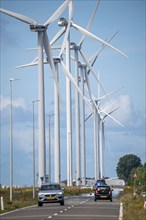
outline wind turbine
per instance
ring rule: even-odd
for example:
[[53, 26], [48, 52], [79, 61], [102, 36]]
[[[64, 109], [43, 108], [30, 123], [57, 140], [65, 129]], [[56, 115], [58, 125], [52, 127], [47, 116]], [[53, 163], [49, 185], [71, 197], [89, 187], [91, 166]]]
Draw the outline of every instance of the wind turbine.
[[[101, 179], [104, 178], [104, 154], [105, 142], [104, 127], [105, 121], [108, 116], [109, 115], [105, 115], [102, 117], [100, 113], [100, 177]], [[120, 108], [115, 108], [117, 109], [114, 109], [107, 114], [111, 114]]]
[[[82, 98], [80, 98], [80, 126], [81, 142], [81, 171], [82, 185], [86, 185], [86, 148], [85, 131], [85, 104]], [[80, 81], [82, 94], [84, 95], [84, 84], [85, 76], [87, 69], [86, 70], [86, 65], [84, 65], [80, 63], [77, 65], [79, 65], [80, 73]]]
[[39, 107], [38, 119], [39, 133], [39, 184], [41, 184], [41, 181], [45, 181], [46, 175], [46, 160], [45, 153], [46, 149], [45, 142], [45, 117], [44, 119], [45, 113], [44, 90], [44, 78], [43, 57], [43, 45], [44, 47], [47, 55], [47, 59], [50, 60], [50, 65], [54, 75], [54, 78], [58, 87], [54, 63], [53, 61], [51, 49], [46, 31], [48, 26], [49, 25], [55, 21], [63, 12], [66, 8], [71, 0], [66, 0], [55, 12], [45, 23], [41, 24], [31, 18], [28, 17], [5, 9], [0, 8], [0, 12], [1, 12], [17, 19], [25, 23], [29, 24], [31, 32], [37, 32], [38, 34], [38, 91]]
[[[93, 111], [86, 119], [85, 121], [89, 119], [93, 114], [94, 116], [94, 124], [97, 123], [99, 123], [96, 125], [98, 126], [94, 128], [94, 139], [96, 142], [94, 141], [94, 151], [97, 157], [97, 159], [95, 156], [95, 176], [97, 171], [97, 173], [99, 178], [103, 178], [104, 176], [104, 168], [103, 155], [104, 137], [104, 126], [105, 118], [109, 116], [115, 111], [118, 109], [119, 108], [117, 108], [113, 110], [108, 113], [106, 113], [106, 108], [103, 110], [102, 108], [102, 112], [100, 110], [101, 108], [99, 104], [99, 101], [106, 98], [116, 92], [121, 89], [121, 88], [113, 90], [113, 91], [108, 93], [105, 95], [101, 97], [100, 96], [100, 88], [98, 85], [98, 98], [93, 97], [93, 101], [95, 104]], [[124, 125], [122, 124], [114, 118], [112, 116], [112, 119], [121, 126], [124, 127]], [[104, 117], [102, 117], [102, 113], [103, 111], [104, 113]], [[111, 103], [109, 107], [108, 105], [108, 109], [111, 105]], [[96, 121], [97, 119], [99, 121], [97, 122]], [[97, 144], [98, 142], [98, 146]], [[97, 147], [97, 151], [96, 149]], [[98, 169], [99, 167], [99, 171]], [[89, 85], [88, 86], [89, 88]]]
[[[76, 186], [80, 185], [81, 170], [80, 161], [81, 157], [80, 156], [80, 121], [79, 114], [80, 116], [79, 107], [79, 94], [77, 90], [75, 90], [75, 123], [76, 143]], [[67, 155], [67, 161], [68, 172], [67, 170], [68, 176], [67, 174], [68, 185], [72, 184], [70, 180], [71, 178], [72, 180], [71, 172], [72, 174], [72, 166], [70, 160], [72, 160], [72, 152], [71, 154], [72, 148], [71, 137], [69, 137], [68, 133], [71, 133], [71, 107], [70, 103], [71, 103], [70, 83], [69, 82], [67, 78], [67, 87], [66, 85], [67, 91], [67, 120], [67, 136], [70, 141], [67, 141], [67, 153], [68, 151]], [[59, 56], [62, 57], [63, 52], [66, 47], [66, 61], [68, 68], [69, 71], [70, 69], [70, 40], [69, 42], [70, 29], [72, 21], [72, 12], [73, 8], [72, 3], [70, 3], [69, 8], [69, 22], [67, 22], [65, 18], [61, 18], [59, 24], [60, 26], [65, 25], [66, 27], [66, 31], [63, 43], [60, 52]], [[79, 79], [78, 81], [79, 76], [78, 59], [78, 50], [79, 48], [82, 44], [85, 38], [84, 36], [83, 36], [80, 41], [79, 46], [72, 42], [71, 49], [73, 49], [75, 53], [75, 80], [78, 87], [79, 84]], [[88, 30], [90, 27], [92, 23], [98, 7], [99, 3], [99, 1], [98, 1], [94, 11], [87, 26], [86, 30]]]
[[[68, 186], [72, 186], [72, 118], [71, 99], [71, 82], [66, 76], [66, 118], [67, 136], [67, 184]], [[66, 32], [62, 45], [60, 52], [59, 57], [62, 58], [62, 55], [65, 48], [66, 47], [66, 69], [69, 73], [71, 71], [70, 62], [70, 25], [72, 18], [73, 9], [72, 0], [69, 5], [69, 22], [66, 21], [66, 19], [61, 19], [59, 23], [57, 24], [60, 26], [65, 26], [66, 30]]]
[[[54, 181], [56, 182], [60, 182], [61, 174], [60, 157], [61, 157], [60, 154], [60, 102], [59, 95], [57, 89], [56, 83], [54, 81]], [[58, 60], [57, 59], [55, 63], [56, 75], [59, 83], [58, 66]]]

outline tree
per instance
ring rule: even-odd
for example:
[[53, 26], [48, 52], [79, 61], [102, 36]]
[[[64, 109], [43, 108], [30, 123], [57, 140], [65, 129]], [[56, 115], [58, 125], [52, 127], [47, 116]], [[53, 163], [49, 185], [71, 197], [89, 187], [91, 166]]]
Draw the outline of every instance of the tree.
[[[146, 165], [145, 167], [146, 164], [144, 164], [144, 165], [137, 168], [134, 168], [131, 173], [131, 177], [133, 177], [135, 173], [137, 176], [137, 177], [135, 181], [136, 183], [136, 185], [145, 186], [146, 189]], [[133, 183], [133, 180], [130, 182]]]
[[135, 168], [142, 166], [141, 163], [141, 159], [135, 155], [131, 154], [127, 155], [126, 155], [120, 158], [116, 169], [117, 175], [120, 179], [124, 179], [125, 181], [126, 182], [127, 182], [129, 177], [130, 177], [131, 171]]

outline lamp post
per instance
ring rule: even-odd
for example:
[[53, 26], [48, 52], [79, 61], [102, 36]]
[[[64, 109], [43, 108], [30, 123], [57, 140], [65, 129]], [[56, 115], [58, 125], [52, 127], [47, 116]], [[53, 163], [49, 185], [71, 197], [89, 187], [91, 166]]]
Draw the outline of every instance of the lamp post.
[[35, 199], [35, 128], [34, 113], [34, 103], [40, 101], [38, 100], [32, 100], [33, 112], [33, 199]]
[[13, 130], [13, 126], [12, 122], [13, 124], [12, 117], [12, 82], [16, 80], [20, 80], [16, 78], [11, 78], [10, 81], [10, 202], [12, 202], [13, 198], [12, 200], [12, 195], [13, 179], [13, 135], [12, 128]]

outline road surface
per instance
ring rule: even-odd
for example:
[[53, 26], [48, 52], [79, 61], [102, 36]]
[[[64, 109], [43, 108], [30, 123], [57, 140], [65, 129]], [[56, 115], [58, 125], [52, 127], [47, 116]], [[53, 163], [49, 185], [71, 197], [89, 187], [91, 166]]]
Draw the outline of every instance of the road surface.
[[91, 195], [83, 195], [81, 196], [75, 196], [69, 197], [65, 199], [65, 204], [64, 206], [60, 206], [60, 204], [45, 204], [41, 207], [36, 206], [18, 210], [1, 216], [0, 217], [1, 220], [15, 220], [19, 219], [24, 220], [46, 220], [50, 219], [59, 220], [83, 220], [81, 219], [88, 220], [118, 220], [119, 218], [119, 214], [120, 204], [116, 196], [113, 196], [113, 202], [108, 201], [104, 200], [100, 200], [94, 201], [94, 197]]

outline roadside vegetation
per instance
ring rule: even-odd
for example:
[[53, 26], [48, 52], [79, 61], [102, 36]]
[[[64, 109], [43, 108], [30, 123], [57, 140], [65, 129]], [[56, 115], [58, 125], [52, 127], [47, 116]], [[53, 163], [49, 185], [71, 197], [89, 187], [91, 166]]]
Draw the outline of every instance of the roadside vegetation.
[[146, 209], [144, 209], [144, 200], [145, 200], [143, 196], [142, 197], [143, 188], [141, 187], [137, 187], [135, 195], [134, 192], [134, 187], [130, 186], [126, 186], [123, 193], [121, 197], [121, 201], [123, 204], [123, 220], [146, 220]]
[[146, 220], [146, 209], [144, 209], [144, 203], [146, 200], [146, 163], [142, 166], [141, 161], [136, 155], [129, 154], [124, 156], [120, 158], [117, 168], [117, 173], [119, 178], [123, 178], [125, 180], [126, 184], [126, 185], [123, 192], [121, 197], [121, 201], [123, 204], [123, 220]]
[[[32, 188], [17, 188], [13, 189], [13, 200], [14, 201], [10, 202], [10, 192], [9, 188], [0, 188], [0, 197], [3, 197], [4, 207], [4, 211], [0, 210], [0, 213], [2, 213], [14, 210], [16, 209], [25, 207], [35, 205], [37, 204], [37, 200], [38, 199], [33, 200], [32, 193]], [[35, 197], [37, 198], [37, 196]]]
[[[10, 202], [10, 192], [9, 188], [0, 188], [0, 197], [3, 197], [4, 203], [4, 211], [0, 210], [0, 214], [11, 211], [17, 209], [30, 206], [37, 205], [37, 191], [36, 189], [36, 194], [35, 199], [33, 199], [33, 195], [32, 188], [17, 188], [13, 189], [13, 202]], [[74, 186], [70, 187], [64, 186], [64, 190], [65, 196], [76, 195], [87, 193], [92, 193], [93, 191], [93, 190], [89, 188], [87, 189], [81, 189], [80, 187], [76, 187]]]

